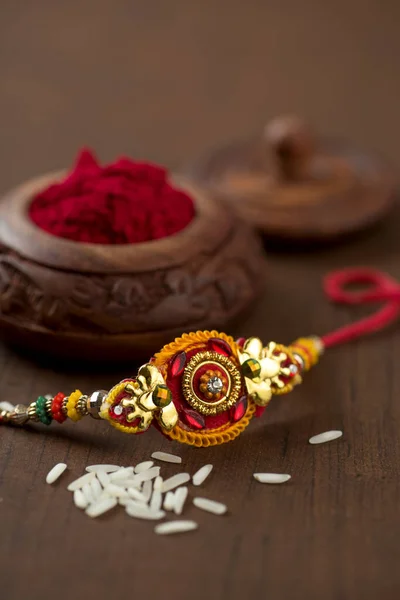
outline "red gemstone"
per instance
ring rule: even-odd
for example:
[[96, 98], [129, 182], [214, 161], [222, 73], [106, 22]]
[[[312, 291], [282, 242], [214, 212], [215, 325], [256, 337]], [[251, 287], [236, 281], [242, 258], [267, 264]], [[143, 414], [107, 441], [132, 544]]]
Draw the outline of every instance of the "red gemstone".
[[194, 411], [189, 410], [185, 410], [185, 411], [182, 415], [183, 420], [192, 428], [199, 429], [203, 429], [205, 426], [205, 420], [203, 416]]
[[236, 340], [236, 344], [241, 348], [243, 348], [244, 345], [246, 341], [246, 338], [242, 337], [241, 337]]
[[173, 376], [177, 376], [181, 375], [184, 369], [186, 362], [186, 354], [183, 350], [182, 352], [174, 356], [170, 362], [170, 371], [172, 375]]
[[242, 398], [238, 401], [234, 407], [233, 407], [231, 412], [233, 421], [239, 421], [244, 415], [247, 409], [248, 402], [247, 397], [248, 396], [242, 396]]
[[229, 344], [224, 340], [220, 338], [210, 338], [208, 341], [208, 345], [210, 349], [223, 355], [228, 357], [232, 354], [232, 350]]
[[266, 408], [265, 406], [257, 406], [256, 409], [255, 413], [255, 417], [260, 417], [264, 412]]

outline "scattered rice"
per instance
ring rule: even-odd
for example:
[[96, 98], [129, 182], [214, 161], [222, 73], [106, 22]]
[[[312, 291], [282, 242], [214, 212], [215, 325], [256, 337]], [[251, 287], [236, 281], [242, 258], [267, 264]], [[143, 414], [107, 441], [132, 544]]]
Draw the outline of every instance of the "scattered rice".
[[175, 496], [174, 492], [170, 491], [165, 496], [163, 508], [168, 511], [170, 511], [174, 510], [175, 504]]
[[110, 496], [118, 498], [125, 497], [125, 498], [130, 497], [128, 493], [123, 487], [117, 486], [112, 483], [111, 483], [106, 486], [106, 487], [104, 491]]
[[99, 473], [97, 472], [110, 473], [115, 472], [121, 469], [121, 466], [114, 465], [108, 464], [98, 464], [94, 465], [91, 465], [86, 467], [86, 471], [90, 472], [94, 472]]
[[278, 484], [286, 482], [291, 479], [291, 475], [287, 474], [265, 473], [254, 473], [253, 476], [257, 481], [261, 483]]
[[151, 456], [152, 458], [166, 462], [179, 464], [182, 463], [182, 458], [178, 456], [163, 452], [154, 452]]
[[198, 486], [202, 484], [204, 482], [211, 472], [213, 468], [213, 464], [207, 464], [202, 467], [194, 474], [192, 479], [193, 485]]
[[164, 493], [169, 491], [190, 481], [190, 475], [187, 473], [179, 473], [165, 480], [162, 485], [161, 491]]
[[150, 520], [157, 520], [161, 519], [165, 516], [165, 512], [161, 510], [153, 510], [147, 506], [132, 502], [126, 505], [126, 511], [127, 514], [132, 517]]
[[78, 489], [81, 489], [86, 483], [90, 483], [96, 476], [96, 472], [89, 472], [84, 475], [80, 477], [72, 482], [67, 487], [68, 491], [74, 491]]
[[137, 473], [137, 474], [147, 470], [153, 466], [154, 464], [154, 462], [149, 460], [148, 461], [144, 461], [138, 464], [135, 468], [135, 473]]
[[122, 468], [115, 472], [110, 475], [110, 480], [113, 482], [117, 480], [121, 480], [126, 479], [131, 476], [133, 475], [134, 469], [133, 467], [125, 467], [127, 468]]
[[159, 490], [154, 490], [149, 504], [150, 508], [155, 511], [159, 511], [161, 509], [163, 500], [161, 491]]
[[97, 517], [114, 508], [117, 504], [117, 499], [112, 497], [104, 497], [94, 504], [93, 504], [85, 511], [87, 515], [93, 518]]
[[161, 476], [158, 476], [154, 481], [154, 490], [160, 490], [162, 489], [163, 479]]
[[176, 491], [174, 497], [174, 506], [173, 508], [176, 515], [181, 515], [183, 510], [184, 505], [188, 495], [188, 489], [185, 485], [184, 487], [179, 487]]
[[314, 436], [309, 439], [309, 443], [315, 445], [313, 444], [318, 444], [323, 443], [334, 440], [342, 436], [343, 432], [339, 430], [331, 430]]
[[67, 468], [67, 464], [63, 463], [58, 463], [49, 471], [46, 477], [46, 483], [51, 484], [55, 482], [62, 474], [66, 469]]
[[215, 501], [199, 497], [193, 498], [193, 504], [198, 508], [203, 510], [217, 515], [221, 515], [225, 514], [227, 510], [227, 506], [221, 503]]
[[198, 528], [198, 524], [194, 521], [186, 520], [182, 520], [180, 521], [172, 521], [163, 523], [156, 526], [154, 530], [156, 534], [162, 535], [166, 535], [170, 534], [188, 532], [194, 530]]
[[75, 506], [76, 506], [81, 509], [85, 509], [86, 508], [88, 504], [85, 496], [81, 490], [78, 489], [74, 491], [73, 497]]
[[102, 471], [97, 471], [96, 474], [97, 478], [102, 486], [105, 487], [110, 483], [110, 478], [108, 474], [106, 472]]

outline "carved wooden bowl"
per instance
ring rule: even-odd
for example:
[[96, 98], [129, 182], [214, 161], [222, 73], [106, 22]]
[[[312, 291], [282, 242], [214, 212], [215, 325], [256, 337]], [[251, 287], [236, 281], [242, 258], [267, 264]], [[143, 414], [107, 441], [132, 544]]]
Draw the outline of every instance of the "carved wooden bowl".
[[40, 191], [63, 177], [64, 173], [52, 173], [34, 179], [9, 192], [0, 202], [0, 324], [2, 337], [16, 344], [48, 353], [81, 359], [122, 360], [147, 357], [185, 331], [213, 328], [223, 329], [247, 308], [259, 291], [261, 271], [265, 261], [259, 240], [248, 227], [231, 215], [224, 205], [217, 203], [181, 178], [175, 177], [173, 183], [188, 193], [194, 200], [196, 212], [194, 220], [178, 234], [159, 240], [139, 244], [111, 245], [80, 243], [56, 237], [41, 230], [29, 219], [28, 210], [32, 198]]

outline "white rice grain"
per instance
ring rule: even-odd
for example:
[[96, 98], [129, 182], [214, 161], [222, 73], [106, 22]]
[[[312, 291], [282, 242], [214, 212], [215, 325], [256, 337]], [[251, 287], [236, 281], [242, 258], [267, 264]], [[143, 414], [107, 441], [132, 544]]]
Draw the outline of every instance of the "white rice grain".
[[85, 510], [86, 514], [90, 517], [94, 518], [99, 516], [110, 510], [116, 506], [118, 502], [116, 498], [112, 497], [103, 497], [97, 502]]
[[90, 483], [96, 476], [96, 472], [89, 472], [84, 475], [80, 477], [72, 482], [67, 487], [68, 491], [74, 491], [78, 489], [81, 489], [86, 483]]
[[96, 500], [94, 496], [93, 491], [91, 485], [92, 482], [91, 482], [84, 484], [84, 485], [81, 489], [82, 492], [86, 500], [87, 504], [91, 504], [95, 502]]
[[85, 509], [87, 507], [88, 503], [85, 496], [82, 491], [78, 489], [74, 491], [73, 497], [75, 506], [81, 509]]
[[194, 521], [186, 520], [182, 520], [180, 521], [172, 521], [163, 523], [156, 526], [154, 530], [156, 534], [164, 535], [187, 532], [192, 531], [198, 528], [198, 524]]
[[176, 515], [181, 515], [183, 510], [184, 505], [188, 495], [188, 489], [185, 485], [184, 487], [180, 487], [176, 490], [174, 500], [174, 506], [173, 508]]
[[154, 490], [160, 490], [162, 489], [163, 479], [161, 476], [159, 476], [155, 478], [154, 483]]
[[174, 510], [175, 504], [175, 493], [171, 491], [167, 492], [165, 497], [163, 506], [164, 510], [170, 511]]
[[55, 482], [62, 474], [66, 469], [67, 468], [67, 464], [63, 463], [58, 463], [49, 471], [46, 477], [46, 483], [51, 484]]
[[153, 488], [153, 482], [150, 480], [148, 480], [143, 483], [143, 485], [142, 490], [141, 490], [144, 497], [146, 503], [149, 502], [150, 499], [152, 494]]
[[94, 465], [90, 465], [86, 467], [86, 471], [91, 472], [96, 472], [110, 473], [115, 472], [121, 469], [121, 466], [114, 465], [108, 464], [98, 464]]
[[257, 481], [261, 483], [278, 484], [286, 482], [291, 479], [291, 475], [287, 474], [267, 473], [254, 473], [253, 476]]
[[133, 481], [139, 484], [140, 484], [148, 480], [150, 480], [154, 479], [159, 476], [160, 472], [160, 467], [152, 467], [136, 475], [132, 478]]
[[126, 512], [129, 516], [142, 519], [153, 520], [157, 520], [161, 519], [165, 516], [165, 512], [161, 510], [152, 510], [148, 507], [146, 505], [142, 505], [138, 503], [132, 503], [127, 504], [126, 508]]
[[161, 509], [163, 500], [161, 491], [159, 490], [154, 490], [149, 504], [151, 510], [155, 511], [159, 511]]
[[134, 469], [133, 467], [125, 467], [127, 468], [122, 468], [117, 471], [112, 473], [110, 476], [111, 483], [112, 482], [119, 480], [127, 479], [129, 477], [133, 475]]
[[119, 479], [109, 482], [114, 485], [127, 488], [130, 487], [134, 487], [139, 488], [140, 484], [132, 478], [128, 478], [124, 479]]
[[193, 504], [198, 508], [205, 511], [218, 515], [224, 515], [227, 511], [227, 506], [221, 503], [201, 497], [197, 497], [193, 499]]
[[198, 486], [199, 486], [204, 482], [211, 472], [213, 468], [213, 464], [207, 464], [200, 468], [193, 476], [192, 481], [193, 481], [193, 485]]
[[125, 498], [129, 497], [128, 493], [123, 487], [117, 486], [112, 483], [109, 483], [104, 490], [107, 495], [118, 498], [124, 497]]
[[161, 452], [154, 452], [151, 456], [152, 458], [166, 462], [179, 464], [182, 463], [182, 458], [179, 456], [173, 455], [169, 453]]
[[136, 501], [143, 503], [147, 503], [146, 497], [138, 489], [129, 487], [127, 490], [129, 497]]
[[144, 461], [135, 466], [135, 473], [137, 474], [147, 470], [151, 468], [154, 464], [154, 462], [149, 460], [148, 461]]
[[315, 444], [319, 444], [331, 441], [337, 439], [343, 435], [343, 432], [339, 430], [332, 430], [313, 436], [309, 439], [309, 443], [315, 445]]
[[119, 497], [118, 499], [118, 503], [122, 506], [126, 507], [131, 501], [132, 503], [132, 499], [128, 497], [128, 498], [123, 497]]
[[165, 480], [162, 485], [161, 492], [165, 493], [173, 489], [186, 483], [190, 480], [190, 475], [187, 473], [179, 473]]
[[90, 483], [92, 494], [92, 496], [95, 502], [99, 498], [102, 493], [103, 490], [99, 480], [95, 477]]
[[96, 474], [97, 478], [102, 486], [105, 487], [110, 483], [110, 478], [108, 474], [106, 472], [102, 471], [97, 471]]

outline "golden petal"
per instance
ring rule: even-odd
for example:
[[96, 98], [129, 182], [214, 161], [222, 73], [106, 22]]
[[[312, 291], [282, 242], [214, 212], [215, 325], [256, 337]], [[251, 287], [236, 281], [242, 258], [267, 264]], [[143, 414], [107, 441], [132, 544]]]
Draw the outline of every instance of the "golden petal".
[[165, 384], [164, 378], [162, 376], [158, 368], [150, 364], [146, 364], [139, 368], [138, 375], [138, 380], [144, 378], [147, 384], [148, 389], [152, 388], [160, 384]]
[[246, 378], [246, 385], [249, 395], [253, 397], [256, 404], [261, 406], [265, 406], [270, 400], [272, 396], [272, 393], [269, 381], [262, 381], [257, 383], [252, 380]]
[[137, 400], [138, 406], [143, 409], [141, 410], [148, 411], [153, 411], [157, 409], [157, 406], [153, 403], [152, 396], [152, 391], [142, 394]]
[[262, 349], [263, 351], [263, 346], [261, 340], [258, 338], [253, 337], [248, 339], [247, 339], [245, 343], [243, 348], [244, 352], [248, 354], [252, 357], [258, 359], [261, 357]]
[[261, 366], [260, 379], [265, 380], [263, 379], [271, 378], [277, 376], [280, 372], [281, 366], [280, 368], [280, 363], [273, 359], [269, 358], [264, 358], [259, 361]]
[[161, 424], [165, 429], [170, 430], [175, 426], [178, 421], [178, 413], [172, 401], [170, 404], [160, 410], [160, 416], [159, 416]]
[[238, 351], [238, 355], [240, 364], [242, 364], [248, 360], [250, 358], [251, 358], [249, 354], [246, 352]]

